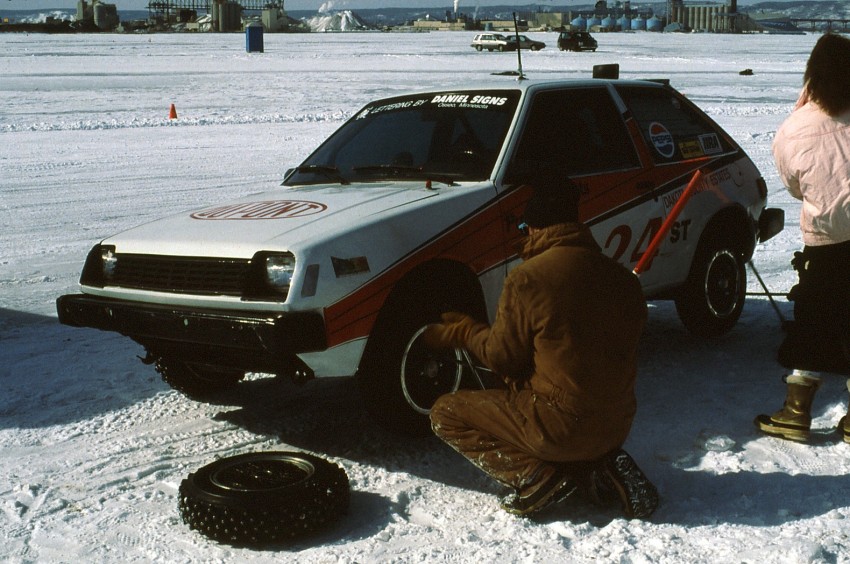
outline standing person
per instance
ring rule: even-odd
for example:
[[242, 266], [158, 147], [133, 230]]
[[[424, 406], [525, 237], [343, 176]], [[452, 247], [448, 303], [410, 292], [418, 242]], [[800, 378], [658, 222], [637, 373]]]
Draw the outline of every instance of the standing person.
[[425, 335], [426, 343], [435, 348], [464, 347], [491, 370], [505, 378], [505, 389], [463, 390], [440, 397], [430, 411], [434, 433], [500, 484], [513, 488], [513, 493], [501, 500], [501, 507], [512, 514], [530, 515], [582, 488], [595, 501], [620, 501], [628, 517], [648, 517], [657, 506], [657, 491], [621, 446], [627, 438], [636, 410], [635, 386], [637, 349], [648, 311], [637, 277], [603, 254], [586, 226], [578, 222], [579, 188], [565, 177], [548, 176], [531, 183], [535, 190], [522, 219], [529, 229], [520, 255], [524, 260], [506, 279], [492, 327], [459, 313], [444, 314], [443, 323], [430, 326]]
[[[783, 408], [771, 415], [758, 415], [754, 421], [759, 430], [769, 435], [797, 441], [807, 441], [810, 432], [812, 400], [821, 382], [821, 372], [850, 374], [850, 260], [850, 40], [835, 34], [826, 34], [818, 40], [810, 55], [804, 75], [804, 87], [794, 111], [778, 129], [773, 145], [774, 158], [781, 178], [791, 195], [802, 201], [800, 221], [804, 250], [796, 253], [792, 263], [800, 279], [788, 295], [794, 303], [794, 321], [788, 324], [785, 338], [779, 349], [779, 362], [793, 373], [785, 377], [787, 392]], [[844, 416], [838, 426], [844, 441], [850, 443], [850, 417]]]

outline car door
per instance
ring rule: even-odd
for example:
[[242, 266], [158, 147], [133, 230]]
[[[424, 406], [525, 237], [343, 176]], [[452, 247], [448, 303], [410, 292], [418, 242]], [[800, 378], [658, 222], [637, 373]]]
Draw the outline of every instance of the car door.
[[[741, 182], [739, 167], [724, 164], [733, 162], [727, 157], [736, 155], [736, 149], [725, 133], [674, 89], [656, 84], [617, 83], [614, 87], [626, 104], [637, 128], [637, 132], [651, 159], [652, 169], [650, 178], [661, 206], [660, 212], [665, 220], [697, 169], [713, 170], [706, 181], [711, 184], [734, 186]], [[691, 200], [676, 220], [652, 262], [651, 269], [656, 273], [643, 275], [659, 287], [674, 286], [682, 282], [687, 275], [694, 250], [705, 225], [724, 203], [723, 190], [718, 190], [718, 197], [708, 197], [704, 194]]]
[[[622, 106], [605, 83], [592, 86], [541, 89], [532, 95], [506, 177], [506, 185], [522, 186], [522, 176], [539, 167], [559, 168], [581, 188], [580, 219], [588, 225], [605, 253], [630, 268], [634, 267], [661, 224], [661, 203], [654, 191], [655, 186], [650, 177], [651, 162], [648, 155], [639, 153]], [[508, 223], [519, 215], [521, 207], [515, 203], [506, 210]]]

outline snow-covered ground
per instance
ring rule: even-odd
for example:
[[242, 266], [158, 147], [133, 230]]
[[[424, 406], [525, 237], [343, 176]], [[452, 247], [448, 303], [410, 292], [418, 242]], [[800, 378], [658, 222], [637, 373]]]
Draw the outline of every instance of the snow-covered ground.
[[[626, 447], [661, 490], [662, 504], [650, 521], [635, 521], [570, 500], [532, 521], [513, 517], [497, 508], [495, 484], [434, 438], [412, 441], [389, 435], [369, 422], [348, 378], [317, 380], [303, 386], [268, 378], [247, 381], [233, 399], [214, 405], [195, 403], [168, 389], [152, 368], [137, 361], [142, 348], [114, 334], [59, 326], [53, 300], [75, 290], [85, 254], [100, 238], [167, 213], [194, 208], [268, 188], [367, 100], [412, 88], [457, 86], [516, 66], [516, 54], [478, 53], [469, 47], [472, 33], [265, 35], [265, 53], [247, 54], [242, 34], [83, 35], [55, 36], [0, 33], [0, 562], [563, 562], [850, 562], [850, 449], [832, 430], [848, 405], [843, 379], [829, 378], [816, 399], [813, 442], [803, 446], [757, 435], [751, 421], [755, 414], [780, 407], [784, 391], [774, 353], [781, 338], [780, 321], [765, 297], [751, 296], [739, 324], [727, 337], [707, 343], [686, 334], [670, 303], [653, 303], [641, 353], [638, 415]], [[733, 135], [751, 155], [767, 179], [771, 204], [786, 209], [786, 231], [758, 249], [754, 261], [772, 292], [786, 292], [795, 280], [788, 261], [801, 244], [796, 222], [799, 207], [779, 184], [769, 151], [773, 135], [795, 102], [808, 53], [818, 36], [736, 36], [629, 33], [600, 35], [597, 53], [562, 53], [553, 48], [556, 34], [529, 34], [550, 44], [544, 51], [524, 54], [522, 67], [530, 77], [586, 77], [594, 64], [619, 62], [623, 77], [667, 77]], [[182, 477], [218, 457], [264, 450], [303, 450], [327, 457], [345, 467], [352, 485], [351, 513], [324, 535], [274, 552], [221, 546], [188, 529], [179, 519], [176, 492]], [[779, 300], [782, 314], [791, 317], [790, 303]], [[167, 119], [173, 102], [179, 119]], [[762, 291], [752, 276], [750, 291]]]

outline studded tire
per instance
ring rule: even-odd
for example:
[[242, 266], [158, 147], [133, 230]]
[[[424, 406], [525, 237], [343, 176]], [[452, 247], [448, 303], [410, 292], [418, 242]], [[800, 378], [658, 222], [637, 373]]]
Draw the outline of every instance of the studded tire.
[[347, 512], [350, 499], [350, 489], [347, 475], [341, 467], [329, 461], [306, 453], [279, 451], [243, 454], [217, 460], [188, 475], [181, 483], [179, 489], [179, 511], [184, 522], [191, 528], [217, 541], [237, 546], [284, 545], [325, 529]]

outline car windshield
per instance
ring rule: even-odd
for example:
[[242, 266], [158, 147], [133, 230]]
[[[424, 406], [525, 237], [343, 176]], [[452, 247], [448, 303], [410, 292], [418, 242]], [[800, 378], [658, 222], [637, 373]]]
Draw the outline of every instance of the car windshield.
[[517, 106], [520, 91], [514, 90], [483, 91], [474, 91], [429, 93], [382, 100], [366, 106], [338, 130], [285, 179], [284, 184], [289, 186], [330, 182], [344, 184], [392, 179], [429, 180], [450, 184], [456, 181], [475, 181], [489, 178]]

